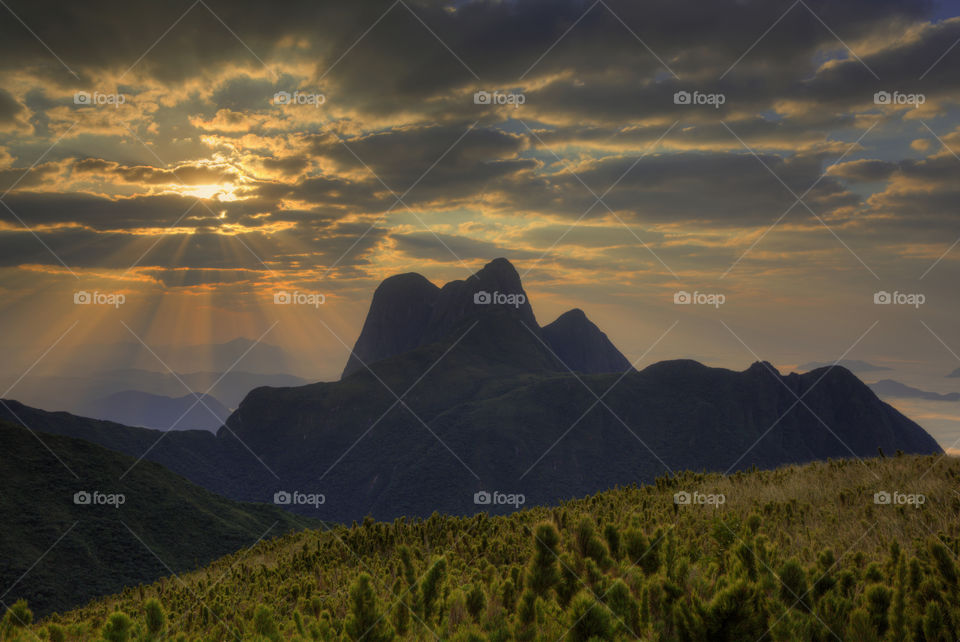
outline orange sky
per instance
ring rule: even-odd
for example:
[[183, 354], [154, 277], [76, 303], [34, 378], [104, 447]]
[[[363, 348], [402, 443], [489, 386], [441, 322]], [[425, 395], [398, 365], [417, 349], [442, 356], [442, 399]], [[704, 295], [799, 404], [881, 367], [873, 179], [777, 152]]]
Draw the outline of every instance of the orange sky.
[[[915, 2], [812, 2], [792, 9], [731, 1], [698, 4], [696, 17], [684, 3], [390, 3], [345, 9], [292, 3], [282, 11], [247, 2], [44, 8], [45, 2], [11, 2], [0, 31], [0, 314], [10, 375], [19, 374], [69, 329], [44, 365], [53, 368], [77, 346], [131, 340], [130, 329], [150, 345], [207, 343], [262, 336], [296, 354], [299, 375], [331, 379], [341, 370], [376, 283], [390, 274], [417, 270], [438, 283], [463, 277], [498, 255], [515, 262], [542, 324], [574, 306], [583, 308], [631, 360], [689, 357], [741, 369], [758, 356], [784, 367], [843, 356], [919, 368], [939, 377], [960, 365], [956, 291], [960, 151], [957, 69], [960, 19], [927, 13]], [[323, 306], [276, 306], [273, 295], [282, 291], [324, 295]], [[678, 291], [723, 296], [722, 306], [674, 304]], [[923, 305], [873, 303], [877, 292], [924, 295]], [[89, 306], [74, 303], [79, 292], [103, 295]]]

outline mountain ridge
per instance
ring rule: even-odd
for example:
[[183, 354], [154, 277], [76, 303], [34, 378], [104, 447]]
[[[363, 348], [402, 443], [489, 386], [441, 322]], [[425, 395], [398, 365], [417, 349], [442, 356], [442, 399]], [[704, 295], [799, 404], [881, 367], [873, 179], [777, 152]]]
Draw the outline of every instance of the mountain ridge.
[[364, 364], [373, 363], [439, 340], [446, 336], [464, 319], [498, 308], [515, 316], [544, 341], [561, 361], [560, 371], [568, 369], [583, 373], [622, 372], [630, 368], [630, 363], [579, 308], [568, 311], [543, 329], [537, 321], [519, 275], [513, 265], [505, 258], [496, 258], [466, 279], [451, 281], [439, 288], [417, 272], [388, 277], [376, 288], [362, 329], [344, 369], [342, 378], [362, 370]]
[[93, 400], [86, 405], [83, 414], [132, 426], [139, 426], [163, 430], [197, 429], [214, 431], [219, 428], [230, 414], [230, 410], [211, 394], [192, 393], [177, 397], [155, 394], [138, 390], [124, 390]]
[[[13, 406], [25, 423], [49, 432], [61, 431], [164, 464], [192, 481], [236, 500], [267, 501], [279, 490], [323, 493], [328, 499], [319, 516], [329, 521], [428, 515], [436, 511], [465, 515], [475, 509], [474, 494], [487, 489], [525, 495], [531, 503], [546, 504], [634, 482], [647, 482], [676, 470], [732, 471], [832, 458], [869, 457], [878, 452], [942, 453], [936, 441], [919, 426], [882, 400], [848, 369], [835, 365], [804, 373], [780, 374], [769, 362], [757, 362], [740, 372], [685, 360], [666, 361], [617, 373], [571, 373], [543, 337], [553, 331], [538, 326], [529, 301], [514, 299], [513, 304], [473, 303], [481, 288], [513, 287], [516, 271], [505, 261], [497, 261], [473, 283], [453, 282], [438, 290], [419, 276], [399, 278], [430, 300], [448, 291], [436, 317], [447, 333], [437, 340], [424, 340], [434, 312], [415, 306], [399, 316], [423, 323], [414, 339], [367, 343], [374, 346], [422, 343], [415, 348], [381, 358], [362, 359], [361, 368], [337, 381], [251, 390], [216, 434], [188, 431], [165, 434]], [[583, 316], [572, 312], [576, 341], [584, 341], [584, 327], [599, 341], [604, 335]]]

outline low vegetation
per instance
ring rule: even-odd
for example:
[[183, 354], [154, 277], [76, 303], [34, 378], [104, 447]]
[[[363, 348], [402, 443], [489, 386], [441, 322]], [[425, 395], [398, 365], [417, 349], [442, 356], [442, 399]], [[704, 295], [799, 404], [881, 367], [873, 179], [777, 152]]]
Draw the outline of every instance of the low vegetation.
[[[646, 486], [617, 489], [550, 508], [534, 508], [503, 517], [433, 517], [291, 533], [221, 559], [202, 570], [136, 587], [35, 623], [25, 603], [12, 604], [2, 623], [3, 640], [356, 640], [433, 639], [456, 640], [770, 640], [956, 640], [960, 634], [960, 494], [960, 459], [899, 456], [861, 461], [832, 461], [731, 475], [683, 473]], [[675, 504], [676, 493], [689, 493], [690, 503]]]

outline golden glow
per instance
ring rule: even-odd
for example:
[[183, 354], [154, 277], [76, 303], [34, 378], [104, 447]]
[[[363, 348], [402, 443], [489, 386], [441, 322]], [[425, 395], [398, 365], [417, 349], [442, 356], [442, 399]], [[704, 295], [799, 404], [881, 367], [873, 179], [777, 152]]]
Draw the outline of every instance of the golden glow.
[[230, 183], [220, 184], [196, 185], [192, 186], [176, 185], [173, 190], [181, 194], [203, 199], [211, 199], [223, 202], [237, 201], [239, 197], [235, 193], [236, 186]]

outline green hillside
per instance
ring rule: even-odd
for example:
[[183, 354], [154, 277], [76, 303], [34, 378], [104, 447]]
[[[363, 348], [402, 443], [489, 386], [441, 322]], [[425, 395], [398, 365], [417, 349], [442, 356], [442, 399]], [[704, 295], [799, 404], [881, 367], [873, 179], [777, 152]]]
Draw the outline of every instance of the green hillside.
[[[296, 516], [271, 505], [240, 503], [224, 499], [185, 480], [153, 462], [142, 461], [131, 469], [135, 459], [78, 439], [39, 433], [42, 443], [24, 428], [0, 422], [0, 568], [0, 600], [9, 605], [24, 597], [38, 613], [66, 609], [132, 585], [194, 568], [253, 543], [263, 536], [274, 536], [320, 523]], [[88, 493], [90, 504], [75, 504], [75, 493]]]
[[[137, 588], [31, 625], [29, 632], [7, 625], [8, 639], [94, 640], [98, 639], [251, 640], [310, 639], [591, 640], [956, 640], [960, 631], [960, 585], [957, 556], [960, 545], [960, 459], [941, 457], [902, 456], [858, 461], [832, 461], [724, 476], [687, 473], [646, 486], [618, 489], [551, 508], [533, 508], [505, 516], [433, 517], [294, 533], [230, 555], [201, 570]], [[895, 498], [890, 504], [875, 503], [875, 493], [888, 492]], [[676, 493], [691, 493], [691, 504], [675, 504]]]

